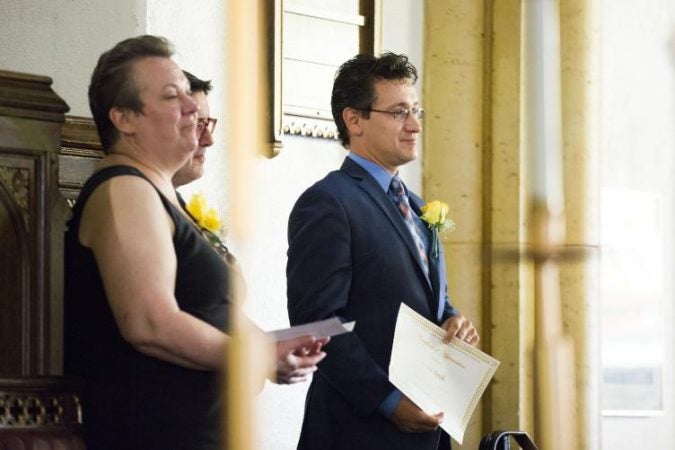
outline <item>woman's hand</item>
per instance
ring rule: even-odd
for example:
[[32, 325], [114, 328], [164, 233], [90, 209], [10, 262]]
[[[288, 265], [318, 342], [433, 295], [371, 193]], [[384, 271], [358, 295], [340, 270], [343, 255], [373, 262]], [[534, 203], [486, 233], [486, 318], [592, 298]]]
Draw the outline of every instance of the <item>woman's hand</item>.
[[309, 375], [317, 370], [317, 365], [327, 354], [320, 349], [331, 339], [327, 337], [321, 338], [317, 338], [313, 336], [303, 336], [298, 338], [276, 342], [276, 378], [275, 382], [279, 384], [291, 384], [306, 381]]

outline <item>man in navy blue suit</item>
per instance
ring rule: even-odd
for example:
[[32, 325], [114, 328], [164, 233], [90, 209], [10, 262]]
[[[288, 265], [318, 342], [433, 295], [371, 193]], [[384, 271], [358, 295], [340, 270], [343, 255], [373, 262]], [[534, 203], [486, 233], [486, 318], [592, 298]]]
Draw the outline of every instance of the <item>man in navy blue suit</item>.
[[480, 337], [471, 322], [454, 309], [448, 300], [443, 251], [431, 252], [432, 232], [420, 219], [423, 200], [407, 189], [398, 176], [398, 168], [416, 158], [418, 137], [423, 116], [414, 87], [418, 73], [406, 56], [387, 53], [381, 56], [359, 55], [343, 64], [336, 75], [331, 98], [332, 112], [344, 147], [350, 151], [340, 170], [332, 172], [304, 192], [295, 205], [289, 219], [288, 237], [289, 243], [287, 273], [289, 319], [295, 325], [336, 316], [345, 321], [356, 321], [355, 332], [335, 337], [327, 347], [328, 355], [319, 366], [308, 392], [299, 449], [433, 450], [450, 448], [449, 438], [439, 428], [443, 413], [426, 414], [391, 384], [387, 374], [398, 310], [402, 302], [447, 331], [446, 342], [454, 336], [476, 346]]

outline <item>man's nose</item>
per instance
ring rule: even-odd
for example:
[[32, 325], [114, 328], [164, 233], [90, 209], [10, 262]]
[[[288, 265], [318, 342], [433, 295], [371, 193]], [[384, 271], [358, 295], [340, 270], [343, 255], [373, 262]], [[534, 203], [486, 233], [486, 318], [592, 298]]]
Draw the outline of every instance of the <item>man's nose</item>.
[[417, 118], [415, 114], [410, 113], [406, 119], [404, 124], [406, 131], [411, 132], [420, 132], [421, 130], [421, 119]]

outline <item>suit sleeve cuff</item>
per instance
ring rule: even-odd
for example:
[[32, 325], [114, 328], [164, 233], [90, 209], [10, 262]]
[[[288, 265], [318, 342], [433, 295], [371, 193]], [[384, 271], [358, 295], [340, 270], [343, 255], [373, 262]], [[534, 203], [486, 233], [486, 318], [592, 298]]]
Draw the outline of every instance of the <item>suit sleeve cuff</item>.
[[459, 314], [459, 311], [455, 309], [449, 301], [450, 300], [446, 298], [446, 299], [439, 323], [443, 324], [442, 323], [449, 318], [458, 314]]
[[378, 407], [378, 412], [384, 416], [385, 418], [390, 419], [399, 403], [403, 394], [397, 389], [390, 393]]

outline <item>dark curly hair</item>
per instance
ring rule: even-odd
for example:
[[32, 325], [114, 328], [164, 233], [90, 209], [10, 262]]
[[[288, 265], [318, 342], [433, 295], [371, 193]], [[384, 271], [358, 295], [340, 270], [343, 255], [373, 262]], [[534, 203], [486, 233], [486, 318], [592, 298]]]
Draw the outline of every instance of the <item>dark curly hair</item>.
[[212, 89], [212, 85], [211, 80], [204, 80], [200, 79], [191, 73], [183, 69], [183, 72], [187, 79], [190, 85], [190, 88], [193, 93], [198, 92], [202, 92], [207, 96]]
[[[342, 116], [343, 110], [348, 107], [360, 110], [370, 109], [375, 99], [375, 82], [381, 80], [407, 80], [414, 84], [418, 78], [417, 70], [405, 54], [398, 55], [387, 51], [378, 57], [368, 54], [360, 54], [341, 65], [336, 74], [331, 97], [331, 104], [332, 114], [342, 141], [343, 147], [348, 148], [350, 141], [348, 130]], [[363, 111], [364, 116], [368, 118], [368, 111]]]
[[110, 120], [108, 115], [111, 108], [116, 107], [127, 108], [138, 113], [142, 112], [143, 105], [140, 99], [139, 90], [133, 77], [132, 65], [136, 60], [147, 57], [161, 57], [170, 58], [173, 54], [172, 46], [166, 38], [150, 35], [144, 35], [121, 41], [112, 48], [101, 55], [93, 72], [88, 92], [90, 107], [104, 151], [108, 153], [119, 137], [118, 131]]

